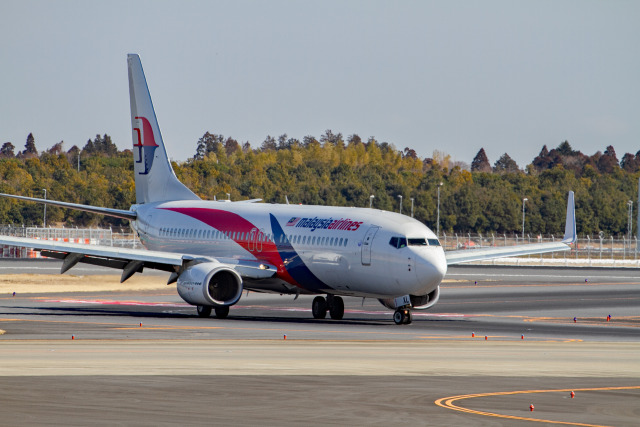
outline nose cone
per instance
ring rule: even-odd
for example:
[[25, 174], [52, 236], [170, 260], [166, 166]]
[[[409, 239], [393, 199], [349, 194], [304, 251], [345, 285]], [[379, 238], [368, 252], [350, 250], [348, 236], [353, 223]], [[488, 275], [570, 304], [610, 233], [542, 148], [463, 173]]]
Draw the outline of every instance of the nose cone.
[[417, 259], [418, 264], [416, 270], [418, 280], [419, 292], [415, 295], [420, 295], [428, 293], [435, 289], [445, 277], [447, 270], [447, 264], [443, 248], [431, 249], [430, 247], [429, 250], [423, 252]]

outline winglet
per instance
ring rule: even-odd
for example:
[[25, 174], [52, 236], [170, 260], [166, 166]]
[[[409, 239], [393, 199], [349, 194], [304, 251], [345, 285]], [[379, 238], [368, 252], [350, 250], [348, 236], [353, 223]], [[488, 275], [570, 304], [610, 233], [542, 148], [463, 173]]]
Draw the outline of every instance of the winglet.
[[562, 243], [569, 244], [573, 243], [577, 240], [576, 226], [575, 211], [574, 192], [569, 190], [568, 198], [566, 218], [565, 233]]

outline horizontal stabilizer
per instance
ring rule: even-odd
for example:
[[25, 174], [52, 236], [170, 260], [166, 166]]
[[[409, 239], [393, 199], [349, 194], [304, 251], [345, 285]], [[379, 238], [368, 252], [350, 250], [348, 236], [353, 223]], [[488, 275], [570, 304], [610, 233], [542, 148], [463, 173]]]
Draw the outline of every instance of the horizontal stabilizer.
[[135, 211], [106, 208], [87, 205], [64, 202], [38, 198], [27, 197], [0, 193], [0, 197], [4, 197], [16, 199], [41, 203], [49, 205], [78, 210], [93, 213], [130, 220], [135, 220], [137, 215]]

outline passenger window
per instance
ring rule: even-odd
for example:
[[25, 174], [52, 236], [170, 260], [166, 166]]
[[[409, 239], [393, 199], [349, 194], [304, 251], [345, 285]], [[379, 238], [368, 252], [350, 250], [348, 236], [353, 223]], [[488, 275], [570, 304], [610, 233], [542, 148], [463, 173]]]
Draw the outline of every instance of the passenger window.
[[348, 239], [345, 239], [344, 242], [344, 246], [346, 247], [348, 243]]

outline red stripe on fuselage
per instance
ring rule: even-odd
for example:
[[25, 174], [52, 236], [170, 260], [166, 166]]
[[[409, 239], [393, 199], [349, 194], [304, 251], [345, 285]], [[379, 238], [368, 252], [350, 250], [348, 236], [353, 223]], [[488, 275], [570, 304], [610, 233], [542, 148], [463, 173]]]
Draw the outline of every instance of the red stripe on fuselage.
[[[257, 233], [261, 233], [260, 229], [249, 221], [237, 214], [222, 210], [202, 208], [161, 208], [183, 214], [198, 220], [226, 234], [231, 240], [233, 233], [244, 233], [245, 237], [250, 236], [251, 232]], [[302, 287], [288, 272], [274, 242], [267, 240], [260, 242], [251, 242], [246, 238], [241, 240], [236, 237], [235, 242], [258, 259], [277, 267], [277, 276], [281, 279], [298, 287]], [[256, 245], [260, 246], [262, 250], [258, 252]]]

